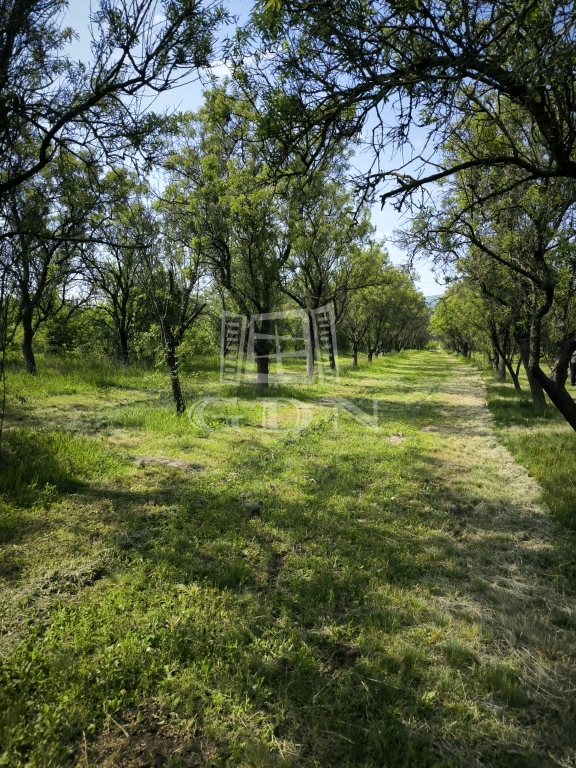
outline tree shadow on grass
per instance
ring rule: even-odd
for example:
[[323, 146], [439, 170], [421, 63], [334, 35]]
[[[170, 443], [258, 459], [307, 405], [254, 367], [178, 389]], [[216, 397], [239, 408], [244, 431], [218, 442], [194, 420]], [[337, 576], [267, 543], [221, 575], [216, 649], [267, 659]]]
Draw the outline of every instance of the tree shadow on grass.
[[[294, 441], [267, 454], [257, 439], [248, 440], [236, 462], [227, 468], [240, 481], [150, 465], [105, 486], [91, 482], [77, 486], [73, 508], [90, 509], [90, 516], [69, 523], [77, 540], [89, 537], [97, 520], [107, 550], [110, 579], [98, 582], [67, 608], [66, 620], [47, 627], [40, 654], [22, 654], [21, 662], [32, 665], [12, 694], [12, 711], [18, 708], [30, 730], [45, 705], [57, 699], [67, 718], [53, 726], [51, 748], [63, 750], [80, 739], [87, 722], [94, 722], [97, 735], [104, 733], [107, 711], [125, 728], [136, 755], [140, 730], [130, 727], [135, 712], [148, 711], [153, 700], [164, 718], [173, 710], [184, 720], [194, 718], [198, 732], [211, 747], [199, 764], [379, 766], [500, 765], [523, 767], [552, 765], [547, 752], [561, 753], [573, 739], [563, 655], [573, 633], [570, 600], [551, 588], [549, 572], [558, 566], [546, 535], [546, 518], [507, 498], [456, 492], [444, 483], [438, 458], [425, 449], [374, 441], [374, 452], [362, 455], [322, 428], [305, 442]], [[291, 458], [305, 459], [306, 475], [290, 476]], [[66, 690], [74, 706], [60, 700]], [[88, 738], [88, 757], [97, 752]], [[82, 690], [82, 706], [73, 696]]]
[[[299, 764], [404, 764], [412, 748], [418, 749], [422, 766], [453, 753], [469, 764], [551, 765], [546, 751], [574, 738], [566, 697], [566, 666], [554, 664], [554, 638], [563, 633], [562, 643], [571, 643], [571, 607], [550, 585], [549, 573], [556, 559], [542, 533], [545, 522], [522, 504], [437, 488], [434, 497], [444, 499], [440, 510], [413, 508], [408, 497], [380, 506], [371, 516], [365, 507], [359, 515], [341, 507], [342, 487], [361, 490], [361, 477], [369, 476], [374, 468], [354, 457], [339, 457], [337, 477], [327, 474], [296, 503], [277, 496], [264, 502], [263, 522], [239, 510], [237, 497], [226, 487], [206, 499], [201, 513], [168, 541], [142, 556], [150, 562], [162, 563], [169, 579], [178, 583], [206, 582], [214, 588], [241, 592], [261, 619], [248, 632], [260, 638], [281, 622], [288, 628], [295, 648], [276, 656], [251, 649], [250, 679], [261, 679], [262, 694], [248, 693], [276, 725], [276, 735], [300, 746]], [[443, 728], [453, 717], [458, 696], [445, 678], [458, 678], [471, 695], [484, 697], [487, 719], [494, 701], [516, 725], [517, 736], [473, 734], [468, 741], [464, 730], [450, 741]], [[447, 635], [427, 652], [401, 636], [415, 631], [419, 623], [437, 628], [444, 623], [474, 627], [479, 636], [496, 636], [496, 647], [471, 650], [461, 638]], [[417, 608], [390, 596], [424, 589], [433, 597]], [[436, 462], [422, 455], [419, 469], [429, 479]], [[533, 730], [524, 712], [548, 724], [545, 732]], [[193, 529], [196, 548], [184, 549]], [[536, 665], [529, 660], [536, 652], [545, 655]], [[279, 706], [291, 716], [279, 722]], [[542, 663], [547, 670], [547, 684], [541, 678]], [[429, 698], [431, 684], [441, 689]], [[417, 532], [425, 520], [428, 530]], [[515, 740], [525, 735], [522, 747]]]
[[[164, 662], [151, 676], [147, 659], [117, 667], [112, 681], [102, 691], [84, 679], [85, 695], [94, 707], [89, 716], [104, 725], [99, 713], [112, 688], [122, 687], [129, 699], [139, 690], [156, 699], [168, 664], [181, 681], [182, 705], [176, 706], [184, 717], [194, 715], [201, 729], [210, 734], [218, 751], [218, 764], [234, 758], [242, 762], [249, 753], [264, 754], [264, 765], [277, 765], [278, 752], [265, 734], [236, 727], [237, 733], [215, 728], [203, 717], [211, 696], [224, 695], [246, 709], [249, 717], [258, 710], [271, 725], [276, 739], [298, 750], [298, 764], [366, 765], [433, 766], [433, 751], [406, 730], [394, 708], [396, 689], [383, 680], [366, 687], [362, 676], [376, 673], [353, 642], [324, 634], [325, 623], [341, 622], [351, 604], [361, 602], [366, 578], [357, 573], [339, 574], [305, 551], [300, 556], [312, 563], [304, 575], [295, 571], [291, 584], [286, 585], [284, 542], [269, 523], [246, 515], [236, 494], [225, 487], [215, 494], [191, 489], [188, 475], [155, 469], [144, 471], [152, 483], [156, 511], [150, 505], [150, 491], [134, 492], [94, 488], [79, 494], [77, 500], [88, 505], [105, 501], [108, 509], [101, 522], [107, 526], [109, 541], [116, 546], [116, 560], [128, 574], [135, 569], [164, 594], [165, 603], [175, 611], [175, 595], [185, 595], [188, 588], [198, 588], [217, 603], [229, 604], [224, 624], [233, 623], [221, 638], [208, 621], [207, 634], [199, 645], [198, 627], [186, 620], [150, 637], [145, 610], [133, 604], [130, 625], [133, 635], [145, 634]], [[69, 654], [66, 641], [45, 646], [41, 664], [58, 689], [72, 683], [78, 684], [87, 671], [78, 660], [74, 671], [64, 660]], [[37, 692], [32, 701], [28, 684], [22, 686], [13, 702], [26, 719], [35, 715], [46, 698], [50, 684], [40, 685], [31, 669], [28, 680]], [[123, 614], [114, 615], [114, 600], [105, 611], [96, 609], [93, 637], [101, 637], [107, 621], [109, 635], [106, 644], [123, 642]], [[296, 507], [283, 510], [290, 537], [306, 539], [307, 522], [305, 510]], [[190, 700], [189, 674], [199, 662], [208, 668], [209, 689]], [[256, 639], [271, 633], [271, 654], [260, 652]], [[79, 737], [82, 723], [69, 721], [65, 731], [70, 739]], [[121, 706], [113, 715], [126, 721], [128, 717]], [[75, 635], [73, 615], [65, 633]], [[92, 648], [93, 655], [98, 658], [101, 648]], [[101, 666], [96, 658], [88, 669]], [[132, 600], [129, 589], [123, 602]]]

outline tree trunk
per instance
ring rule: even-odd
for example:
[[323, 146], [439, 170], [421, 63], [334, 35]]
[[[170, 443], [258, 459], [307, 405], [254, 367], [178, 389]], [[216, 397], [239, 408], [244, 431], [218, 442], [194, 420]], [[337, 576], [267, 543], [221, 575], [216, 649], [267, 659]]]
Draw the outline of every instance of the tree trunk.
[[506, 377], [506, 362], [504, 356], [498, 353], [497, 372], [497, 377], [499, 381], [505, 381]]
[[[540, 382], [535, 376], [530, 367], [530, 340], [526, 333], [521, 332], [515, 335], [523, 365], [525, 369], [531, 392], [534, 407], [546, 407], [546, 401], [543, 388]], [[534, 364], [539, 368], [539, 358]]]
[[260, 356], [256, 358], [257, 374], [257, 387], [264, 389], [269, 386], [269, 356]]
[[498, 374], [498, 365], [499, 355], [497, 349], [494, 347], [494, 343], [493, 346], [492, 355], [490, 359], [491, 361], [493, 370], [496, 375]]
[[129, 367], [129, 356], [128, 335], [125, 328], [121, 327], [119, 330], [119, 335], [121, 354], [121, 359], [124, 366]]
[[550, 376], [547, 376], [535, 362], [535, 344], [531, 344], [531, 366], [533, 374], [553, 403], [576, 432], [576, 403], [569, 394], [566, 389], [567, 368], [571, 357], [576, 348], [576, 341], [570, 337], [566, 337], [559, 345], [556, 357]]
[[166, 360], [169, 371], [173, 398], [176, 408], [177, 415], [182, 415], [185, 411], [185, 402], [182, 394], [181, 385], [179, 380], [178, 363], [178, 358], [176, 354], [176, 349], [174, 344], [167, 345]]
[[307, 379], [312, 382], [314, 379], [315, 362], [314, 358], [315, 354], [315, 346], [314, 325], [311, 311], [308, 314], [308, 322], [309, 326], [310, 342], [307, 349]]
[[509, 329], [506, 330], [504, 337], [501, 343], [497, 333], [496, 328], [492, 325], [491, 334], [494, 353], [493, 362], [498, 378], [503, 381], [505, 380], [505, 370], [508, 369], [515, 388], [516, 390], [521, 392], [521, 388], [519, 383], [518, 376], [519, 366], [516, 372], [513, 369], [511, 360], [507, 356], [506, 351], [509, 339]]
[[352, 367], [357, 369], [358, 365], [358, 348], [357, 344], [353, 344], [353, 358]]
[[329, 365], [331, 370], [336, 370], [336, 364], [334, 348], [332, 333], [332, 329], [330, 329], [329, 340]]
[[26, 370], [29, 374], [36, 374], [37, 370], [33, 348], [33, 342], [34, 332], [32, 320], [32, 311], [25, 310], [22, 315], [23, 338], [21, 347]]
[[516, 391], [520, 392], [522, 391], [519, 382], [518, 374], [521, 361], [519, 362], [516, 372], [512, 365], [511, 361], [509, 361], [507, 357], [504, 358], [506, 366], [507, 367], [514, 385]]
[[260, 330], [256, 332], [265, 336], [265, 338], [259, 338], [255, 339], [254, 349], [256, 357], [257, 379], [257, 388], [264, 389], [269, 386], [269, 364], [270, 342], [268, 336], [270, 332], [270, 320], [262, 320], [260, 324]]
[[368, 362], [372, 362], [373, 354], [372, 350], [368, 350], [367, 355]]
[[534, 376], [547, 395], [558, 410], [576, 432], [576, 404], [563, 385], [559, 385], [552, 381], [542, 370], [539, 366], [533, 369]]

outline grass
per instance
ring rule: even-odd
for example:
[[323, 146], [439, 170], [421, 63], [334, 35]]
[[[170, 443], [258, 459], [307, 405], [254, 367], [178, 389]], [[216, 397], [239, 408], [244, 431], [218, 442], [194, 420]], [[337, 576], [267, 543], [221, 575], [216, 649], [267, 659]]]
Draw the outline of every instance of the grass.
[[521, 377], [522, 393], [517, 393], [511, 383], [499, 383], [490, 372], [484, 372], [487, 386], [487, 403], [493, 415], [498, 435], [520, 464], [526, 467], [531, 475], [542, 488], [542, 500], [555, 517], [568, 529], [576, 531], [576, 434], [551, 404], [544, 409], [534, 409], [531, 403], [529, 389], [525, 377]]
[[[576, 617], [572, 595], [552, 520], [538, 508], [537, 493], [495, 439], [474, 369], [440, 351], [391, 355], [355, 370], [344, 365], [339, 386], [277, 387], [265, 396], [283, 398], [273, 415], [251, 389], [219, 384], [217, 361], [201, 361], [183, 376], [190, 405], [222, 396], [206, 408], [204, 423], [172, 415], [164, 374], [52, 359], [42, 360], [38, 377], [26, 377], [14, 367], [8, 374], [7, 461], [0, 473], [3, 507], [0, 519], [0, 766], [377, 766], [415, 768], [486, 765], [525, 766], [569, 765], [573, 755], [573, 670]], [[372, 400], [378, 403], [378, 430], [362, 424], [342, 407], [335, 419], [333, 397], [343, 398], [372, 415]], [[188, 470], [160, 463], [135, 464], [140, 457], [194, 462]], [[309, 422], [297, 425], [293, 399], [309, 410]], [[507, 422], [496, 427], [511, 446], [508, 430], [535, 428]], [[559, 429], [559, 423], [543, 419], [541, 429]]]

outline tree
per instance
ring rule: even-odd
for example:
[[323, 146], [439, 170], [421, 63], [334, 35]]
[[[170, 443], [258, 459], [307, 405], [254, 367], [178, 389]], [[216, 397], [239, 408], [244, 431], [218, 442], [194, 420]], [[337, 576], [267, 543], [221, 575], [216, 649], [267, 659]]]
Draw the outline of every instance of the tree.
[[172, 394], [177, 414], [184, 414], [186, 406], [180, 382], [178, 350], [187, 331], [202, 313], [206, 305], [203, 293], [205, 286], [205, 274], [199, 252], [189, 240], [170, 210], [164, 210], [161, 220], [157, 221], [156, 236], [144, 251], [144, 264], [142, 284], [148, 298], [151, 312], [160, 328], [165, 359], [169, 371]]
[[341, 331], [351, 346], [352, 352], [352, 367], [357, 369], [358, 363], [358, 354], [361, 348], [362, 343], [367, 335], [370, 319], [370, 315], [368, 309], [368, 303], [362, 292], [356, 292], [349, 303], [348, 311], [343, 318], [340, 328]]
[[[546, 403], [543, 389], [534, 376], [530, 363], [530, 319], [537, 310], [538, 293], [533, 284], [526, 276], [495, 262], [479, 248], [471, 248], [465, 261], [462, 265], [462, 273], [472, 280], [482, 295], [484, 311], [484, 331], [491, 340], [493, 365], [500, 379], [504, 380], [507, 367], [516, 389], [520, 390], [518, 375], [512, 365], [512, 357], [516, 348], [528, 380], [534, 407], [544, 407]], [[511, 216], [501, 228], [498, 221], [492, 224], [498, 233], [498, 239], [491, 240], [494, 253], [500, 251], [506, 256], [510, 251], [511, 238], [516, 246], [518, 232], [512, 232], [507, 228], [515, 223]], [[536, 364], [536, 347], [532, 347]], [[539, 333], [535, 326], [532, 332]]]
[[69, 184], [61, 169], [81, 164], [87, 177], [93, 175], [100, 161], [135, 159], [138, 153], [149, 163], [156, 149], [158, 129], [164, 125], [164, 119], [148, 111], [141, 102], [145, 92], [161, 93], [209, 64], [215, 28], [227, 16], [220, 5], [193, 0], [102, 0], [92, 14], [92, 64], [72, 62], [64, 49], [75, 33], [61, 24], [67, 0], [7, 0], [0, 4], [0, 218], [0, 239], [10, 240], [11, 268], [18, 287], [23, 335], [23, 352], [27, 370], [32, 373], [36, 370], [32, 341], [40, 323], [64, 307], [75, 308], [68, 302], [74, 250], [86, 236], [76, 217], [58, 223], [56, 232], [52, 203], [48, 191], [58, 199], [61, 191], [50, 183], [51, 173], [65, 187]]
[[33, 348], [33, 339], [41, 324], [67, 306], [72, 313], [85, 299], [79, 287], [81, 271], [79, 260], [80, 244], [87, 236], [86, 221], [96, 202], [90, 188], [90, 171], [70, 157], [62, 157], [35, 177], [6, 194], [4, 222], [16, 235], [4, 241], [12, 256], [8, 266], [15, 288], [18, 306], [18, 321], [22, 326], [22, 349], [26, 370], [32, 374], [36, 373], [36, 363]]
[[[514, 333], [517, 332], [512, 313], [505, 307], [498, 304], [489, 293], [484, 292], [483, 297], [484, 311], [483, 316], [488, 327], [488, 333], [492, 349], [492, 362], [495, 373], [500, 381], [506, 381], [506, 369], [510, 373], [515, 389], [520, 392], [521, 388], [519, 382], [519, 369], [522, 362], [521, 354], [516, 369], [513, 368], [514, 357], [519, 348]], [[536, 384], [530, 373], [529, 380], [532, 388], [533, 402], [535, 406], [543, 405], [538, 399], [541, 392], [531, 384]]]
[[377, 244], [373, 244], [373, 249], [381, 256], [377, 271], [371, 284], [353, 292], [352, 296], [341, 321], [340, 330], [352, 345], [353, 367], [357, 367], [357, 356], [361, 345], [365, 346], [369, 362], [376, 355], [408, 348], [422, 348], [428, 341], [428, 327], [430, 314], [423, 295], [414, 288], [411, 278], [402, 271], [389, 263], [387, 254]]
[[[576, 98], [574, 62], [576, 58], [576, 11], [573, 4], [555, 0], [422, 0], [376, 0], [316, 3], [309, 0], [258, 0], [252, 16], [252, 27], [244, 31], [239, 57], [255, 48], [264, 51], [243, 70], [239, 65], [239, 80], [263, 94], [270, 131], [292, 152], [296, 146], [305, 147], [306, 162], [312, 163], [336, 142], [346, 139], [368, 142], [374, 162], [363, 179], [368, 190], [384, 186], [382, 201], [395, 197], [400, 206], [416, 189], [470, 167], [513, 167], [518, 170], [515, 185], [543, 178], [576, 178]], [[508, 103], [515, 105], [518, 131], [511, 132], [496, 153], [490, 144], [478, 143], [469, 159], [437, 167], [435, 155], [451, 138], [457, 140], [469, 116], [484, 115], [488, 124], [501, 126], [503, 108]], [[531, 136], [546, 149], [538, 158], [525, 153], [525, 144], [517, 141], [518, 134]], [[411, 143], [411, 130], [417, 125], [424, 134], [424, 153]], [[395, 168], [388, 160], [391, 155], [402, 159]]]
[[[542, 388], [567, 420], [576, 428], [576, 406], [565, 389], [566, 371], [569, 358], [576, 345], [576, 328], [566, 324], [575, 288], [576, 252], [574, 245], [574, 182], [570, 180], [546, 179], [520, 187], [513, 184], [517, 173], [513, 168], [505, 171], [468, 169], [457, 173], [452, 183], [445, 185], [446, 191], [437, 210], [431, 208], [417, 219], [410, 235], [404, 239], [404, 243], [433, 257], [475, 280], [484, 293], [506, 309], [513, 323], [514, 333], [528, 376], [534, 403], [540, 406], [545, 404]], [[541, 369], [541, 336], [543, 319], [555, 308], [562, 319], [556, 330], [557, 352], [550, 376]], [[500, 193], [503, 178], [510, 188], [505, 195]], [[528, 150], [535, 156], [539, 151], [534, 143]], [[460, 145], [457, 155], [464, 156]], [[491, 195], [495, 187], [499, 194]]]
[[378, 301], [394, 281], [394, 269], [390, 263], [387, 251], [377, 241], [370, 241], [360, 252], [357, 256], [357, 260], [362, 264], [362, 283], [353, 286], [351, 290], [347, 291], [347, 300], [341, 311], [339, 329], [352, 347], [353, 367], [357, 367], [359, 349], [369, 334], [369, 330], [374, 319], [374, 311]]
[[409, 348], [422, 348], [428, 340], [429, 311], [423, 295], [416, 290], [409, 275], [394, 267], [389, 273], [385, 285], [368, 289], [367, 294], [369, 320], [365, 343], [369, 361], [376, 355]]
[[150, 214], [143, 201], [147, 188], [124, 169], [115, 169], [109, 173], [100, 185], [99, 211], [94, 214], [92, 224], [97, 241], [85, 248], [83, 259], [88, 279], [100, 301], [98, 306], [104, 317], [104, 323], [111, 328], [116, 336], [122, 362], [127, 366], [130, 360], [130, 344], [135, 330], [144, 319], [145, 299], [142, 288], [142, 279], [145, 260], [144, 251], [152, 247], [154, 227]]
[[[209, 264], [212, 275], [234, 307], [246, 316], [268, 314], [276, 309], [281, 296], [281, 277], [292, 248], [287, 228], [287, 183], [276, 183], [255, 139], [259, 127], [252, 105], [228, 90], [227, 84], [207, 92], [205, 105], [197, 114], [184, 117], [184, 146], [171, 157], [169, 164], [172, 183], [166, 195], [170, 205], [178, 214], [182, 226], [204, 262]], [[270, 342], [266, 337], [270, 331], [270, 320], [263, 318], [256, 323], [256, 340], [255, 347], [258, 386], [268, 386]]]
[[18, 309], [15, 297], [16, 289], [14, 282], [12, 267], [14, 252], [9, 241], [0, 241], [0, 384], [1, 388], [0, 401], [0, 461], [3, 461], [2, 442], [6, 400], [6, 389], [5, 366], [7, 348], [13, 339], [18, 325]]
[[[344, 314], [355, 292], [370, 285], [376, 285], [380, 277], [379, 270], [382, 254], [377, 245], [368, 241], [373, 232], [368, 213], [363, 207], [359, 210], [346, 186], [344, 175], [347, 164], [344, 154], [340, 151], [332, 157], [327, 169], [292, 177], [289, 185], [290, 253], [283, 276], [282, 289], [300, 308], [308, 312], [311, 343], [307, 363], [307, 375], [312, 378], [314, 371], [314, 324], [312, 320], [313, 311], [328, 304], [333, 305], [336, 324]], [[336, 364], [331, 354], [331, 366]]]
[[430, 332], [436, 337], [449, 349], [466, 357], [476, 350], [485, 352], [488, 340], [484, 320], [485, 312], [480, 294], [472, 285], [459, 281], [448, 287], [444, 294], [435, 305], [430, 324]]
[[145, 142], [159, 120], [141, 107], [140, 97], [146, 89], [159, 94], [209, 64], [215, 28], [226, 16], [220, 5], [193, 0], [167, 0], [161, 4], [155, 0], [102, 0], [92, 14], [92, 64], [73, 63], [64, 49], [75, 33], [61, 26], [67, 0], [5, 0], [0, 5], [0, 153], [0, 205], [7, 193], [32, 179], [63, 153], [81, 154], [92, 162], [103, 154], [124, 156], [126, 149], [152, 148]]

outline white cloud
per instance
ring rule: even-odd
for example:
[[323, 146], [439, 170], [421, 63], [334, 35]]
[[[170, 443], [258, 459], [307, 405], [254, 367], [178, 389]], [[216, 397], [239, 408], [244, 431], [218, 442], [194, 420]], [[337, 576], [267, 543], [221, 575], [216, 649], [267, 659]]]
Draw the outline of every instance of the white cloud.
[[230, 67], [223, 61], [219, 61], [221, 62], [216, 62], [209, 68], [206, 71], [216, 77], [221, 78], [230, 77], [232, 73]]

